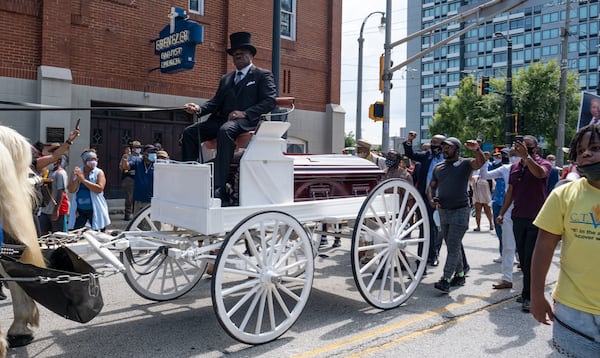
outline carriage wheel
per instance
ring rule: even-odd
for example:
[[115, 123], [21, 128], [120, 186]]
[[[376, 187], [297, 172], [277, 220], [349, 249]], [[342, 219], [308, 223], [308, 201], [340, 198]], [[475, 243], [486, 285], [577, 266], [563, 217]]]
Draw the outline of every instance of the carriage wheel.
[[416, 189], [407, 182], [399, 179], [392, 179], [381, 183], [372, 191], [363, 203], [358, 215], [353, 232], [351, 254], [353, 275], [356, 285], [364, 299], [374, 307], [385, 309], [395, 308], [407, 300], [415, 290], [425, 271], [429, 246], [429, 224], [425, 203]]
[[[150, 206], [147, 206], [135, 216], [128, 226], [126, 231], [139, 231], [148, 232], [148, 240], [136, 239], [129, 249], [121, 253], [121, 260], [126, 268], [125, 277], [128, 284], [137, 294], [147, 299], [158, 301], [164, 301], [177, 298], [188, 292], [198, 283], [205, 271], [207, 266], [206, 262], [192, 259], [184, 255], [176, 256], [169, 252], [169, 248], [176, 248], [183, 251], [195, 247], [198, 242], [187, 237], [190, 231], [150, 219]], [[170, 232], [169, 244], [159, 243], [152, 240], [152, 232]]]
[[307, 302], [311, 289], [314, 271], [314, 261], [311, 241], [306, 230], [296, 219], [285, 213], [271, 211], [253, 214], [242, 221], [227, 235], [217, 257], [212, 283], [212, 293], [213, 307], [220, 323], [230, 336], [242, 342], [250, 344], [261, 344], [274, 340], [287, 331], [298, 318]]

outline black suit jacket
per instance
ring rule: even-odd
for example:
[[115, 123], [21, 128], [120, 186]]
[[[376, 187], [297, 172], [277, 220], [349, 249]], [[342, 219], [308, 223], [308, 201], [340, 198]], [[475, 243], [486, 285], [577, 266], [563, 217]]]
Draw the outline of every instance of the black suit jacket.
[[427, 204], [428, 202], [426, 195], [425, 197], [426, 189], [426, 184], [427, 176], [429, 169], [433, 156], [432, 152], [430, 150], [424, 151], [414, 152], [412, 146], [404, 142], [403, 145], [405, 155], [412, 160], [420, 162], [419, 171], [416, 176], [418, 181], [416, 183], [418, 191], [422, 194]]
[[273, 110], [276, 104], [276, 88], [273, 74], [269, 71], [252, 65], [247, 74], [237, 85], [234, 83], [235, 71], [225, 74], [221, 79], [216, 93], [213, 98], [202, 105], [200, 109], [200, 116], [211, 114], [208, 120], [216, 120], [220, 122], [227, 121], [229, 113], [235, 110], [244, 111], [246, 114], [246, 118], [237, 120], [240, 125], [246, 132], [255, 129], [261, 116]]

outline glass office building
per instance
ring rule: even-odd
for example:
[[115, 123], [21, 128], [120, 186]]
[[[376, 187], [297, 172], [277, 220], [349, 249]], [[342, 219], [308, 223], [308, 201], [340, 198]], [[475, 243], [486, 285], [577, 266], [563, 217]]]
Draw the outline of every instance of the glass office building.
[[[508, 13], [503, 13], [469, 31], [453, 41], [431, 52], [408, 66], [415, 69], [420, 68], [420, 75], [407, 79], [406, 118], [407, 130], [416, 130], [422, 143], [429, 141], [430, 135], [428, 127], [443, 95], [451, 95], [458, 89], [461, 78], [472, 74], [477, 79], [482, 76], [505, 77], [507, 66], [507, 37], [512, 41], [512, 72], [514, 77], [520, 69], [536, 61], [560, 60], [561, 55], [562, 31], [566, 23], [565, 1], [532, 0]], [[598, 45], [599, 7], [598, 0], [571, 0], [568, 33], [568, 71], [578, 73], [581, 90], [595, 93], [598, 87]], [[450, 0], [408, 1], [408, 34], [413, 33], [458, 14], [459, 7], [482, 1]], [[409, 57], [456, 33], [471, 23], [451, 23], [445, 27], [408, 44], [407, 51]]]

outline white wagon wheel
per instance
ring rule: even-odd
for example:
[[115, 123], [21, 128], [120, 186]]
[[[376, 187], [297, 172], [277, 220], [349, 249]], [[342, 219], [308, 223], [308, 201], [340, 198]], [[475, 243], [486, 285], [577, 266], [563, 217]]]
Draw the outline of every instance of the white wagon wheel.
[[[139, 295], [147, 299], [158, 301], [163, 301], [175, 299], [190, 291], [198, 282], [206, 270], [207, 265], [205, 261], [192, 260], [189, 256], [170, 253], [169, 248], [177, 248], [179, 252], [194, 248], [197, 244], [196, 240], [189, 239], [189, 231], [169, 224], [150, 220], [150, 206], [147, 206], [134, 217], [127, 227], [126, 231], [139, 231], [148, 232], [149, 237], [154, 232], [169, 233], [168, 241], [173, 243], [155, 242], [151, 239], [143, 240], [134, 239], [135, 244], [121, 254], [121, 260], [125, 267], [125, 278], [130, 287]], [[178, 236], [178, 231], [182, 232]]]
[[358, 215], [353, 232], [351, 254], [353, 276], [358, 289], [365, 300], [374, 307], [385, 309], [395, 308], [403, 303], [412, 295], [421, 279], [426, 268], [427, 255], [429, 247], [429, 223], [425, 203], [415, 187], [404, 181], [397, 178], [381, 182], [369, 195], [363, 203]]
[[244, 219], [227, 235], [216, 260], [211, 289], [214, 310], [221, 325], [230, 336], [242, 342], [250, 344], [261, 344], [274, 340], [286, 332], [299, 317], [309, 297], [314, 273], [314, 260], [311, 240], [306, 230], [298, 220], [283, 212], [267, 211], [254, 214]]

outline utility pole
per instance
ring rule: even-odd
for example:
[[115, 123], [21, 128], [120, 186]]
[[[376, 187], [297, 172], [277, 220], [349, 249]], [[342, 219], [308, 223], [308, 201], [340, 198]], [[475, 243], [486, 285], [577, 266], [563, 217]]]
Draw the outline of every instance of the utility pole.
[[559, 114], [557, 130], [556, 147], [556, 164], [559, 168], [563, 166], [564, 153], [562, 151], [565, 141], [565, 128], [566, 118], [567, 96], [566, 92], [567, 88], [568, 44], [570, 13], [570, 0], [566, 0], [566, 9], [565, 7], [566, 14], [564, 27], [561, 31], [562, 39], [561, 60], [560, 65], [560, 78], [559, 89], [560, 93], [559, 110]]
[[362, 139], [362, 93], [363, 71], [363, 46], [364, 42], [363, 33], [365, 25], [367, 21], [371, 16], [375, 14], [379, 14], [382, 16], [379, 27], [381, 29], [385, 24], [385, 13], [380, 11], [375, 11], [366, 16], [362, 23], [358, 40], [358, 66], [357, 89], [356, 114], [356, 128], [355, 139], [357, 140]]
[[384, 87], [384, 119], [382, 127], [382, 152], [387, 152], [389, 149], [389, 135], [391, 95], [390, 97], [391, 81], [393, 74], [391, 70], [391, 28], [392, 20], [391, 22], [392, 8], [392, 0], [386, 0], [386, 12], [385, 10], [386, 17], [384, 55], [384, 71], [383, 75]]

